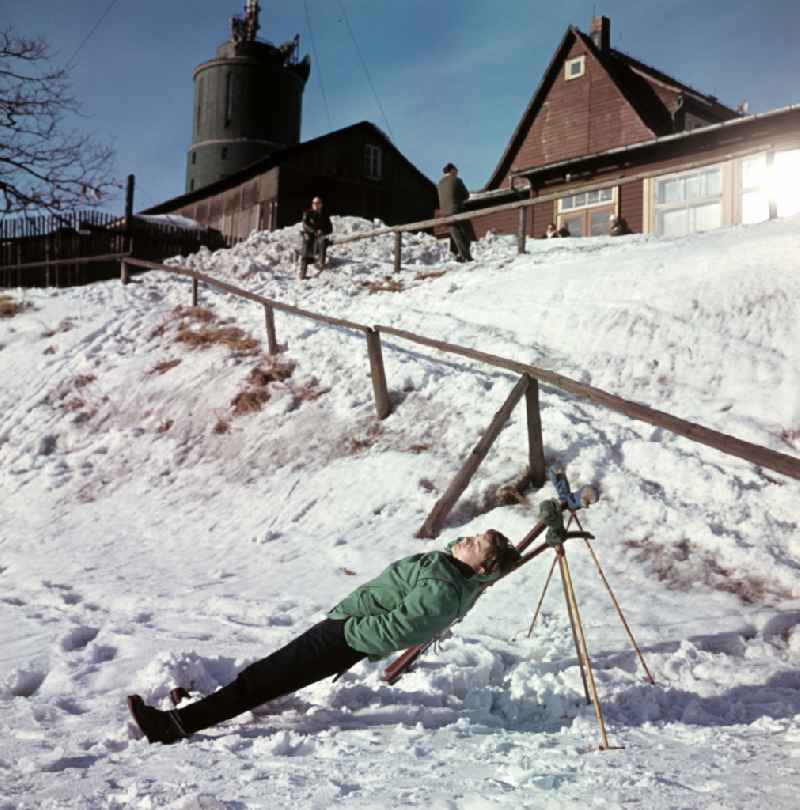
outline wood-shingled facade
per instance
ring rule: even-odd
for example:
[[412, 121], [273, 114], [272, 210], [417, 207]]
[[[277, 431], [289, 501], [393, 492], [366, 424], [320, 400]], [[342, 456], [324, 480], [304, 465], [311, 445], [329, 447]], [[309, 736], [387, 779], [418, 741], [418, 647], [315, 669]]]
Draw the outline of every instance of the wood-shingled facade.
[[398, 150], [379, 128], [368, 122], [361, 122], [275, 153], [224, 179], [141, 212], [147, 214], [180, 214], [219, 231], [229, 243], [244, 239], [254, 230], [271, 230], [297, 223], [315, 195], [321, 196], [330, 215], [353, 215], [371, 219], [377, 218], [390, 225], [430, 218], [436, 204], [436, 186]]
[[[485, 188], [471, 199], [467, 209], [478, 210], [510, 201], [563, 193], [563, 198], [532, 206], [528, 214], [527, 235], [541, 236], [550, 222], [568, 227], [574, 236], [606, 233], [610, 215], [624, 218], [631, 231], [674, 235], [795, 212], [800, 201], [780, 202], [766, 179], [776, 160], [800, 169], [800, 109], [796, 106], [753, 116], [744, 114], [611, 47], [610, 20], [596, 16], [589, 36], [570, 25]], [[516, 233], [518, 224], [515, 211], [476, 217], [472, 222], [479, 237], [487, 232]]]

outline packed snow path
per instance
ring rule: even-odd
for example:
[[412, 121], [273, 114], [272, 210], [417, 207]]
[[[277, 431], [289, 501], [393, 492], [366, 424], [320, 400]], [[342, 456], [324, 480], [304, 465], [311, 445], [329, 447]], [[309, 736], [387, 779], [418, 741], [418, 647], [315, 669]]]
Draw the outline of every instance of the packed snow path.
[[[589, 557], [577, 544], [568, 551], [611, 741], [626, 750], [598, 754], [594, 712], [585, 702], [559, 583], [552, 582], [534, 638], [525, 635], [549, 565], [538, 560], [490, 591], [444, 646], [393, 687], [380, 683], [382, 664], [362, 663], [336, 683], [324, 682], [170, 748], [147, 745], [129, 724], [123, 697], [133, 690], [161, 705], [178, 682], [206, 693], [317, 620], [347, 592], [397, 558], [494, 525], [517, 541], [535, 522], [539, 493], [526, 504], [498, 506], [497, 488], [525, 470], [526, 442], [521, 412], [514, 414], [434, 545], [413, 535], [513, 385], [514, 375], [384, 339], [384, 360], [395, 412], [376, 422], [363, 337], [277, 313], [278, 340], [286, 346], [278, 364], [266, 360], [262, 308], [204, 290], [199, 311], [188, 311], [190, 283], [150, 272], [126, 287], [114, 281], [77, 289], [10, 291], [31, 307], [0, 323], [0, 808], [169, 807], [503, 807], [794, 808], [800, 781], [800, 684], [798, 483], [545, 388], [541, 398], [546, 455], [564, 460], [574, 483], [597, 482], [604, 496], [583, 521], [658, 684], [648, 686]], [[332, 249], [332, 268], [301, 286], [291, 260], [297, 229], [257, 234], [233, 249], [176, 260], [278, 300], [363, 323], [383, 323], [532, 363], [794, 456], [800, 447], [800, 218], [674, 240], [639, 237], [529, 242], [529, 255], [516, 257], [514, 238], [492, 236], [477, 243], [475, 265], [450, 264], [444, 246], [424, 235], [405, 239], [400, 292], [374, 291], [392, 269], [392, 237]], [[369, 228], [370, 223], [345, 217], [334, 222], [338, 234]]]

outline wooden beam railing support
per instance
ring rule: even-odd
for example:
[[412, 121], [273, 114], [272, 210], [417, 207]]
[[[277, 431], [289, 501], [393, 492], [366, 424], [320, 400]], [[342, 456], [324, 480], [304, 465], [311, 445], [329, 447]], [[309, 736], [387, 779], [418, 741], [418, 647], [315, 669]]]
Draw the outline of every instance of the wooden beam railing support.
[[538, 382], [535, 378], [528, 376], [529, 384], [525, 392], [528, 442], [529, 466], [529, 478], [532, 485], [537, 488], [544, 485], [546, 477], [539, 395], [539, 387]]
[[735, 437], [706, 427], [576, 381], [554, 372], [499, 356], [425, 337], [408, 331], [386, 326], [375, 326], [378, 331], [405, 339], [415, 343], [465, 357], [522, 374], [527, 374], [545, 384], [551, 385], [577, 397], [626, 416], [667, 430], [696, 442], [795, 479], [800, 480], [800, 459]]
[[197, 308], [198, 304], [198, 280], [195, 276], [192, 279], [192, 306]]
[[129, 271], [127, 262], [123, 259], [120, 263], [121, 271], [120, 276], [122, 285], [127, 285], [130, 279], [129, 275]]
[[471, 452], [467, 460], [440, 499], [436, 503], [416, 535], [422, 538], [432, 538], [438, 535], [441, 525], [468, 484], [510, 416], [519, 401], [529, 386], [530, 379], [527, 375], [523, 375], [494, 417], [488, 428]]
[[279, 351], [276, 335], [274, 316], [274, 310], [270, 305], [266, 304], [264, 306], [265, 322], [269, 354], [274, 355], [278, 353]]
[[376, 411], [380, 420], [387, 418], [391, 413], [391, 403], [388, 391], [382, 355], [381, 342], [379, 332], [369, 328], [366, 333], [368, 352]]
[[394, 272], [399, 273], [401, 269], [402, 243], [402, 231], [397, 231], [394, 235]]
[[519, 207], [518, 212], [517, 250], [518, 254], [524, 254], [525, 251], [527, 231], [528, 209], [525, 207]]

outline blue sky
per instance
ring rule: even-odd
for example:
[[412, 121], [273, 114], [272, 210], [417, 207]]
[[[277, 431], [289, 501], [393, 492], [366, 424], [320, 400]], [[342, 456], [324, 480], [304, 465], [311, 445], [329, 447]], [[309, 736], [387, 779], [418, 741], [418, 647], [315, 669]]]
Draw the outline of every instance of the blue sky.
[[[611, 45], [732, 106], [747, 98], [752, 113], [800, 102], [800, 0], [562, 0], [558, 3], [524, 0], [263, 0], [260, 36], [278, 44], [299, 32], [302, 52], [312, 55], [312, 73], [304, 97], [302, 140], [366, 119], [387, 130], [341, 12], [344, 8], [384, 110], [395, 144], [434, 181], [445, 161], [456, 162], [469, 188], [479, 189], [486, 183], [568, 24], [588, 31], [593, 12], [611, 17]], [[191, 141], [192, 68], [213, 56], [216, 46], [227, 38], [229, 16], [243, 12], [244, 0], [120, 0], [79, 52], [73, 71], [73, 87], [86, 115], [77, 124], [116, 144], [118, 176], [137, 175], [137, 210], [183, 193], [186, 151]], [[69, 59], [109, 6], [110, 0], [0, 0], [3, 21], [25, 35], [44, 35], [63, 60]], [[304, 6], [308, 5], [317, 55], [315, 60]], [[119, 211], [121, 199], [107, 205]], [[323, 102], [321, 78], [328, 104]]]

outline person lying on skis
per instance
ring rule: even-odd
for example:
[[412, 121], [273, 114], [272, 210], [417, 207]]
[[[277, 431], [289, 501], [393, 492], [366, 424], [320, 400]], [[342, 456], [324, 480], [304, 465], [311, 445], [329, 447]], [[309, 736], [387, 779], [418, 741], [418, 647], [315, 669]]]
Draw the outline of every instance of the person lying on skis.
[[521, 556], [502, 533], [490, 528], [483, 533], [453, 541], [446, 550], [418, 553], [401, 559], [388, 566], [380, 575], [357, 588], [330, 611], [326, 618], [275, 652], [243, 669], [234, 681], [205, 698], [184, 707], [164, 711], [146, 705], [140, 696], [134, 694], [127, 699], [133, 719], [149, 741], [170, 744], [330, 676], [342, 674], [363, 658], [378, 660], [390, 654], [430, 640], [466, 614], [485, 585], [510, 571]]

